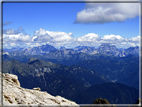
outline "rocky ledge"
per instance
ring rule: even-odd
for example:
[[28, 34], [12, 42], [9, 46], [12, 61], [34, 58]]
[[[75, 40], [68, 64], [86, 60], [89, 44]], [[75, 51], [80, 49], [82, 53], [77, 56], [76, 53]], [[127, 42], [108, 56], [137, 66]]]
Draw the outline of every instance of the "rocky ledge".
[[[56, 106], [80, 106], [74, 102], [68, 100], [60, 96], [53, 96], [46, 92], [40, 91], [40, 88], [27, 89], [20, 87], [20, 82], [19, 84], [18, 77], [15, 75], [6, 73], [5, 75], [3, 72], [2, 76], [3, 75], [3, 104], [6, 105], [27, 105], [31, 107], [32, 106], [43, 106], [41, 105], [46, 106], [44, 105], [51, 106], [49, 105]], [[1, 81], [1, 77], [0, 79]]]

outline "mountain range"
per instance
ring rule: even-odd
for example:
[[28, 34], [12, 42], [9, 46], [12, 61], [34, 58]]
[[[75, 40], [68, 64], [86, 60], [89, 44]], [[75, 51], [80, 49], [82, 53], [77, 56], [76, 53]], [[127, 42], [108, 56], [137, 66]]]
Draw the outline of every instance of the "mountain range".
[[[108, 44], [103, 44], [98, 48], [86, 46], [79, 46], [72, 49], [68, 49], [64, 47], [60, 47], [60, 49], [56, 49], [56, 48], [50, 45], [46, 44], [46, 45], [36, 47], [32, 48], [22, 49], [7, 50], [9, 51], [4, 50], [3, 59], [3, 71], [1, 72], [7, 73], [14, 74], [18, 76], [22, 87], [31, 89], [34, 87], [40, 87], [42, 91], [46, 91], [54, 96], [59, 95], [78, 103], [84, 104], [88, 104], [93, 103], [94, 100], [98, 98], [103, 98], [107, 99], [110, 103], [123, 104], [131, 103], [135, 101], [138, 97], [139, 90], [139, 47], [131, 47], [127, 49], [118, 49], [116, 46]], [[130, 98], [130, 101], [124, 100]], [[114, 94], [117, 93], [117, 96]]]
[[[92, 54], [93, 53], [81, 52], [81, 45], [79, 48], [74, 49], [64, 49], [66, 48], [60, 49], [56, 49], [52, 46], [47, 44], [48, 45], [45, 45], [38, 47], [31, 48], [25, 49], [22, 51], [14, 51], [3, 55], [3, 60], [10, 60], [14, 59], [24, 63], [28, 61], [30, 58], [31, 57], [35, 57], [42, 60], [54, 62], [52, 63], [58, 63], [66, 65], [71, 65], [76, 64], [84, 60], [90, 60], [101, 59], [118, 60], [129, 57], [131, 55], [138, 56], [139, 54], [139, 48], [137, 47], [133, 47], [126, 49], [124, 49], [125, 52], [122, 51], [124, 50], [122, 49], [118, 50], [115, 46], [113, 46], [106, 44], [102, 44], [98, 49], [98, 53]], [[127, 54], [124, 55], [122, 55], [126, 57], [121, 57], [117, 54], [118, 55], [114, 55], [116, 54], [116, 50]], [[89, 48], [87, 46], [83, 46], [83, 49]], [[42, 48], [42, 52], [40, 51]], [[79, 50], [77, 52], [77, 49]], [[109, 49], [109, 53], [108, 51]], [[43, 52], [45, 53], [42, 53]]]
[[103, 54], [111, 56], [115, 56], [124, 57], [130, 54], [135, 55], [139, 55], [139, 47], [138, 46], [134, 47], [130, 47], [127, 49], [118, 49], [115, 45], [107, 44], [103, 44], [101, 45], [97, 48], [95, 50], [95, 47], [83, 46], [79, 46], [74, 48], [75, 51], [87, 53], [92, 54]]
[[[88, 46], [78, 46], [74, 48], [71, 49], [72, 50], [79, 53], [79, 52], [83, 53], [92, 54], [103, 54], [107, 55], [112, 56], [124, 57], [131, 54], [134, 55], [139, 55], [139, 48], [138, 46], [134, 47], [130, 47], [127, 49], [118, 49], [115, 45], [107, 44], [103, 44], [101, 45], [97, 48]], [[14, 56], [25, 55], [38, 55], [47, 54], [51, 52], [51, 51], [58, 50], [71, 50], [69, 49], [64, 48], [66, 47], [60, 47], [60, 49], [56, 49], [55, 47], [48, 44], [40, 46], [36, 47], [26, 48], [25, 49], [19, 48], [15, 49], [17, 48], [9, 49], [3, 49], [6, 50], [10, 55]]]
[[[46, 54], [52, 51], [52, 50], [56, 50], [56, 48], [50, 45], [47, 44], [45, 45], [40, 46], [36, 47], [32, 47], [31, 49], [31, 47], [18, 50], [17, 48], [17, 50], [15, 49], [12, 51], [11, 49], [10, 53], [12, 56], [23, 55], [33, 55]], [[7, 49], [6, 48], [6, 50], [7, 50]]]

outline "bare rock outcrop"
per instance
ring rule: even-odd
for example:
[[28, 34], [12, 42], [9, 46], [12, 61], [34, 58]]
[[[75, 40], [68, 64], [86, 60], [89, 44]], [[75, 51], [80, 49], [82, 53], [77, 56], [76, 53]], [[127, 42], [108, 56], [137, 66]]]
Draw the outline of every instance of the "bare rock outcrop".
[[97, 100], [96, 98], [93, 104], [110, 104], [106, 99], [98, 98]]
[[[35, 106], [43, 106], [41, 105], [45, 106], [45, 105], [49, 106], [53, 105], [51, 106], [80, 106], [74, 102], [68, 100], [62, 97], [58, 96], [53, 96], [46, 92], [40, 91], [40, 88], [27, 89], [20, 87], [20, 82], [19, 84], [18, 78], [17, 76], [12, 74], [7, 74], [9, 73], [5, 74], [3, 72], [2, 76], [3, 75], [3, 104], [6, 105], [19, 105], [20, 107], [20, 105], [24, 106], [22, 105]], [[1, 72], [0, 74], [1, 76]]]

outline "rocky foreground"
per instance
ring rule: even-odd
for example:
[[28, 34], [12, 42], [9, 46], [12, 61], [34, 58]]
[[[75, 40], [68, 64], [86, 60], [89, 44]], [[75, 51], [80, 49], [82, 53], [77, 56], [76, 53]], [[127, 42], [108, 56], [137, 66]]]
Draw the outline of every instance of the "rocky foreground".
[[[23, 105], [36, 106], [40, 106], [44, 105], [43, 106], [47, 105], [50, 106], [50, 105], [55, 106], [80, 106], [74, 102], [68, 100], [60, 96], [57, 96], [55, 97], [51, 95], [46, 92], [40, 91], [40, 88], [27, 89], [20, 87], [20, 82], [19, 84], [18, 77], [15, 75], [6, 73], [5, 75], [3, 72], [2, 76], [3, 74], [3, 104], [6, 105]], [[1, 72], [0, 74], [1, 76]], [[1, 77], [0, 79], [1, 81]]]

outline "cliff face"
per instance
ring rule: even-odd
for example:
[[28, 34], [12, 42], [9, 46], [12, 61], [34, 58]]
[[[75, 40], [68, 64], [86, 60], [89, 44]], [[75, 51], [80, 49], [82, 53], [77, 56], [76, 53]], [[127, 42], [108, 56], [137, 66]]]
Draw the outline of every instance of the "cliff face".
[[[27, 89], [20, 87], [20, 82], [19, 84], [18, 77], [16, 75], [8, 74], [9, 73], [5, 74], [3, 72], [2, 76], [3, 74], [3, 104], [6, 105], [15, 105], [19, 104], [24, 105], [45, 105], [62, 106], [66, 106], [64, 105], [71, 106], [80, 106], [78, 105], [74, 102], [68, 100], [62, 97], [58, 96], [55, 97], [51, 95], [46, 92], [44, 92], [40, 91], [40, 88], [33, 88], [33, 90], [31, 89]], [[1, 81], [1, 77], [0, 79]]]

